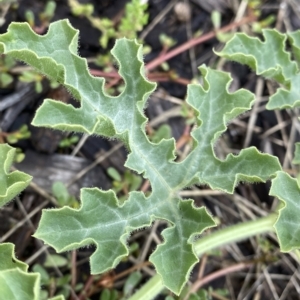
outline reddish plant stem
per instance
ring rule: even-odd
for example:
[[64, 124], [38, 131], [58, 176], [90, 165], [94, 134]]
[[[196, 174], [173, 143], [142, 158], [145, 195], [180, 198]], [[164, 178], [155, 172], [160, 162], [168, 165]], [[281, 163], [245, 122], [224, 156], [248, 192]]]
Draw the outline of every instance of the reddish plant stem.
[[102, 77], [107, 78], [120, 78], [120, 76], [116, 71], [106, 72], [96, 69], [89, 69], [90, 74], [94, 76]]
[[118, 84], [121, 79], [120, 75], [119, 77], [115, 77], [113, 80], [108, 83], [107, 83], [105, 87], [106, 87], [106, 89], [112, 88], [114, 86]]
[[88, 293], [92, 284], [93, 284], [94, 279], [94, 275], [90, 275], [90, 276], [85, 285], [83, 289], [78, 298], [80, 299], [78, 300], [83, 300], [87, 298], [89, 293]]
[[[147, 78], [151, 81], [158, 82], [167, 82], [171, 81], [176, 82], [183, 85], [187, 85], [191, 82], [190, 81], [189, 79], [172, 76], [172, 74], [159, 72], [154, 72], [156, 73], [149, 73]], [[117, 84], [121, 78], [119, 74], [117, 71], [113, 71], [108, 73], [106, 73], [103, 71], [95, 69], [91, 69], [89, 70], [91, 74], [91, 75], [96, 76], [107, 78], [111, 78], [113, 80], [107, 84], [106, 88], [109, 88]]]
[[[113, 282], [124, 277], [133, 272], [136, 270], [143, 268], [143, 267], [151, 265], [152, 264], [148, 261], [144, 261], [146, 262], [143, 262], [133, 266], [130, 268], [118, 274], [110, 276], [108, 280], [113, 284]], [[78, 299], [80, 300], [84, 300], [88, 297], [90, 297], [93, 293], [98, 291], [98, 289], [91, 289], [93, 283], [95, 278], [93, 277], [95, 276], [91, 275], [85, 285], [81, 293], [80, 294]], [[100, 281], [98, 281], [98, 285], [102, 286], [101, 287], [101, 288], [105, 287], [105, 283], [104, 285], [100, 278]], [[107, 284], [107, 279], [106, 282]]]
[[17, 131], [9, 133], [5, 132], [0, 132], [0, 136], [2, 137], [6, 137], [10, 135], [9, 134], [17, 133], [15, 132]]
[[[218, 32], [227, 32], [244, 24], [252, 22], [256, 20], [256, 16], [252, 15], [244, 18], [237, 22], [234, 22], [219, 29], [210, 32], [197, 38], [192, 39], [183, 44], [168, 52], [164, 52], [155, 59], [151, 61], [145, 66], [146, 70], [150, 71], [151, 70], [172, 58], [182, 53], [195, 46], [213, 38], [217, 35]], [[112, 87], [118, 83], [120, 79], [120, 76], [117, 71], [113, 71], [108, 73], [102, 72], [104, 71], [94, 69], [90, 69], [90, 73], [95, 76], [99, 76], [107, 78], [112, 78], [113, 80], [107, 84], [107, 88]], [[159, 74], [155, 73], [153, 75], [150, 73], [148, 74], [149, 80], [162, 82], [165, 81], [173, 81], [185, 85], [189, 84], [190, 80], [183, 78], [172, 78], [169, 76], [159, 75], [162, 77], [156, 76]]]
[[196, 293], [198, 289], [199, 289], [204, 285], [220, 277], [222, 277], [228, 274], [236, 272], [246, 268], [248, 268], [253, 265], [253, 262], [249, 262], [247, 263], [239, 263], [220, 270], [213, 273], [195, 282], [191, 288], [189, 292], [186, 296], [184, 300], [187, 300], [192, 293]]
[[150, 187], [150, 183], [148, 179], [146, 180], [145, 180], [140, 190], [140, 191], [145, 193], [149, 188]]
[[215, 37], [218, 32], [227, 32], [233, 29], [242, 25], [256, 20], [256, 17], [252, 15], [253, 16], [248, 16], [244, 18], [237, 22], [230, 23], [230, 24], [221, 28], [217, 31], [212, 31], [208, 33], [197, 38], [192, 39], [170, 51], [165, 54], [158, 57], [150, 62], [146, 65], [146, 69], [149, 71], [160, 65], [164, 62], [168, 60], [197, 45], [211, 39]]
[[187, 85], [191, 83], [192, 82], [188, 79], [182, 78], [176, 78], [170, 81], [173, 81], [180, 84], [185, 85]]
[[198, 278], [198, 280], [201, 280], [203, 276], [205, 269], [205, 268], [208, 258], [207, 254], [204, 254], [201, 259], [199, 267]]
[[[71, 286], [73, 290], [75, 290], [77, 279], [77, 270], [76, 263], [77, 257], [76, 250], [73, 250], [71, 254]], [[73, 297], [72, 297], [72, 299], [77, 299]]]
[[127, 276], [129, 274], [133, 273], [135, 271], [147, 266], [151, 265], [152, 264], [148, 261], [145, 261], [140, 263], [136, 265], [135, 265], [124, 271], [120, 273], [113, 276], [114, 281], [115, 281], [122, 278], [123, 277]]
[[176, 148], [177, 150], [179, 149], [187, 143], [191, 138], [190, 133], [191, 127], [190, 125], [186, 125], [183, 133], [179, 139], [178, 140], [176, 144]]
[[[147, 78], [151, 81], [156, 82], [175, 82], [183, 85], [187, 85], [190, 84], [190, 80], [185, 78], [177, 78], [163, 77], [153, 78], [149, 76], [149, 78]], [[152, 73], [148, 74], [150, 75]]]

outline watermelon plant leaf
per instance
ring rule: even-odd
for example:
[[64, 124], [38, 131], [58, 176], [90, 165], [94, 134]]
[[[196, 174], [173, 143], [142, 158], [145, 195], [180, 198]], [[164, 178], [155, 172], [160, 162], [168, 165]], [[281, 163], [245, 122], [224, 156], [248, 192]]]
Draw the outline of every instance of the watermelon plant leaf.
[[[0, 246], [0, 298], [3, 299], [17, 300], [21, 299], [28, 300], [40, 300], [40, 275], [37, 273], [27, 273], [28, 265], [17, 259], [14, 252], [14, 245], [10, 243], [2, 243]], [[31, 176], [23, 172], [15, 171], [10, 173], [9, 170], [14, 159], [15, 149], [6, 144], [0, 144], [0, 161], [1, 165], [0, 186], [1, 193], [0, 202], [0, 207], [4, 205], [24, 189], [27, 187], [31, 180]], [[64, 300], [63, 296], [58, 296], [50, 300]]]
[[[19, 300], [40, 300], [40, 275], [37, 273], [27, 273], [28, 265], [20, 261], [15, 257], [14, 250], [14, 245], [10, 243], [4, 243], [0, 245], [0, 299]], [[50, 299], [52, 300], [65, 300], [61, 295], [57, 297]]]
[[264, 40], [248, 36], [243, 33], [236, 34], [225, 46], [222, 51], [217, 53], [218, 55], [247, 65], [259, 75], [276, 80], [282, 87], [278, 89], [276, 93], [271, 96], [267, 105], [267, 109], [278, 109], [298, 107], [300, 106], [300, 97], [298, 85], [300, 78], [299, 69], [297, 63], [291, 60], [291, 54], [285, 50], [287, 40], [289, 40], [293, 47], [292, 47], [295, 58], [299, 60], [300, 56], [300, 35], [299, 31], [291, 34], [284, 34], [272, 29], [264, 29], [263, 34]]
[[0, 207], [6, 204], [16, 196], [29, 185], [32, 177], [29, 175], [19, 171], [10, 172], [10, 169], [13, 162], [16, 150], [7, 144], [0, 144], [0, 183], [1, 181], [0, 188]]
[[167, 221], [169, 225], [162, 233], [164, 240], [151, 255], [150, 260], [160, 275], [165, 286], [178, 295], [188, 279], [191, 270], [198, 260], [193, 243], [204, 230], [216, 224], [204, 207], [196, 208], [192, 200], [180, 199], [179, 191], [194, 184], [202, 184], [231, 193], [239, 182], [265, 182], [281, 169], [278, 159], [269, 155], [260, 153], [253, 147], [242, 150], [239, 155], [229, 154], [223, 161], [216, 156], [214, 150], [217, 140], [226, 129], [227, 123], [240, 114], [250, 109], [254, 99], [254, 95], [244, 89], [230, 94], [228, 90], [231, 79], [227, 73], [212, 70], [204, 66], [200, 69], [204, 78], [204, 85], [189, 85], [187, 102], [195, 109], [197, 117], [197, 126], [191, 133], [194, 140], [194, 148], [181, 163], [175, 161], [175, 139], [163, 139], [157, 143], [151, 143], [145, 132], [146, 119], [144, 111], [148, 97], [155, 88], [155, 84], [146, 80], [142, 58], [142, 47], [135, 42], [123, 38], [117, 41], [112, 52], [119, 66], [119, 72], [125, 83], [124, 91], [115, 98], [104, 93], [104, 79], [92, 77], [88, 70], [86, 61], [77, 54], [78, 40], [78, 31], [71, 27], [67, 20], [52, 23], [45, 36], [36, 35], [27, 24], [11, 24], [6, 34], [0, 36], [0, 52], [10, 55], [31, 65], [44, 74], [64, 85], [80, 103], [79, 108], [49, 99], [44, 101], [33, 121], [34, 125], [117, 138], [125, 143], [129, 151], [125, 166], [143, 175], [151, 183], [151, 193], [147, 198], [143, 192], [132, 191], [122, 206], [113, 191], [103, 191], [96, 188], [85, 188], [81, 190], [81, 206], [78, 210], [68, 207], [44, 211], [38, 228], [34, 236], [41, 239], [59, 252], [74, 249], [92, 244], [96, 245], [96, 249], [90, 260], [92, 274], [100, 273], [116, 266], [124, 256], [128, 254], [127, 240], [131, 232], [151, 225], [154, 220], [159, 219]]
[[292, 32], [287, 33], [289, 40], [290, 43], [292, 47], [292, 52], [298, 64], [298, 68], [300, 64], [300, 30], [296, 30], [298, 31]]
[[28, 265], [22, 262], [15, 257], [14, 249], [14, 245], [10, 243], [2, 243], [4, 244], [0, 244], [0, 270], [3, 271], [18, 268], [21, 270], [26, 272], [28, 268]]
[[270, 192], [270, 195], [277, 197], [282, 203], [279, 208], [279, 213], [278, 218], [274, 226], [277, 234], [281, 251], [286, 252], [296, 249], [300, 248], [300, 231], [299, 216], [300, 210], [299, 206], [300, 200], [300, 189], [296, 179], [294, 179], [284, 172], [281, 171], [277, 173], [276, 178], [272, 180], [272, 184]]
[[229, 154], [224, 161], [218, 159], [214, 153], [214, 147], [218, 146], [216, 142], [219, 137], [226, 129], [226, 125], [235, 117], [250, 109], [254, 101], [254, 95], [246, 90], [242, 89], [234, 93], [229, 93], [228, 88], [232, 80], [229, 74], [223, 72], [212, 70], [203, 66], [200, 69], [204, 77], [204, 83], [203, 87], [199, 85], [190, 85], [188, 91], [187, 102], [195, 108], [199, 127], [192, 132], [196, 144], [195, 151], [191, 153], [183, 164], [193, 166], [191, 173], [196, 171], [197, 177], [200, 183], [208, 184], [213, 188], [222, 190], [226, 192], [233, 193], [235, 186], [241, 181], [254, 182], [265, 181], [277, 170], [281, 169], [278, 159], [269, 155], [259, 153], [257, 149], [253, 147], [244, 149], [236, 156]]

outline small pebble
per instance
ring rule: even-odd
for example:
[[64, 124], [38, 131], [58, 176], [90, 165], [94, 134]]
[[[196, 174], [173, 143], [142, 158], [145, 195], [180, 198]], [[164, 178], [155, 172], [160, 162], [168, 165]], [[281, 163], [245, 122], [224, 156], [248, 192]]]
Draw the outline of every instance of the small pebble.
[[191, 9], [189, 4], [182, 2], [178, 2], [174, 7], [174, 11], [178, 20], [182, 22], [186, 22], [190, 20], [191, 18]]

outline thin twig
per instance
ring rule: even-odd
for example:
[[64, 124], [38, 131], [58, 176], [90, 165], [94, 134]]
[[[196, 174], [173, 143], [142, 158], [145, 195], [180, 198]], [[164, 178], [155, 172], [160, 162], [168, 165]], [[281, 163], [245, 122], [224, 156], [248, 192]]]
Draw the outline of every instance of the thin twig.
[[253, 262], [249, 263], [241, 263], [234, 265], [228, 267], [221, 270], [215, 272], [195, 282], [192, 286], [185, 298], [185, 300], [187, 300], [192, 293], [196, 293], [198, 289], [202, 287], [203, 285], [207, 284], [212, 281], [220, 277], [222, 277], [231, 273], [233, 273], [249, 267], [253, 265]]
[[76, 250], [73, 250], [71, 256], [71, 287], [74, 291], [75, 290], [77, 279], [77, 271], [76, 260], [77, 256], [76, 254]]
[[256, 16], [249, 16], [244, 18], [238, 22], [234, 22], [228, 25], [221, 28], [217, 31], [212, 31], [206, 34], [188, 41], [180, 46], [168, 52], [164, 55], [158, 57], [150, 62], [146, 65], [146, 69], [149, 71], [160, 65], [164, 62], [178, 55], [195, 46], [213, 38], [216, 36], [217, 32], [227, 32], [235, 28], [247, 23], [252, 22], [256, 20]]
[[90, 275], [89, 279], [87, 280], [85, 285], [83, 289], [78, 297], [79, 300], [83, 300], [87, 298], [89, 293], [90, 287], [92, 286], [94, 279], [94, 275]]
[[92, 163], [88, 166], [86, 167], [82, 170], [67, 183], [66, 186], [68, 187], [71, 185], [83, 176], [89, 171], [99, 164], [111, 155], [120, 148], [122, 147], [122, 145], [121, 143], [114, 146], [114, 147], [104, 154], [100, 156]]

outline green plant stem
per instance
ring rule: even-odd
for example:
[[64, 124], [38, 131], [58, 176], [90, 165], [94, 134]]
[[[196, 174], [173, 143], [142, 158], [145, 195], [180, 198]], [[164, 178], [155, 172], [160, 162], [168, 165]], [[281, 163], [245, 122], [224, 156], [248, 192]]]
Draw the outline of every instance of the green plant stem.
[[212, 250], [225, 245], [252, 237], [256, 235], [272, 231], [273, 233], [274, 229], [273, 225], [276, 221], [277, 217], [277, 213], [272, 213], [265, 217], [250, 221], [230, 226], [212, 233], [202, 238], [195, 242], [195, 251], [199, 258], [205, 253]]
[[[277, 213], [272, 213], [265, 217], [224, 228], [210, 234], [196, 241], [194, 247], [196, 253], [199, 258], [205, 253], [217, 248], [224, 246], [231, 243], [236, 242], [261, 234], [275, 231], [273, 226], [276, 221], [277, 217]], [[155, 298], [164, 288], [164, 286], [161, 280], [161, 278], [158, 274], [153, 277], [140, 289], [131, 297], [130, 296], [129, 300], [150, 300]]]

